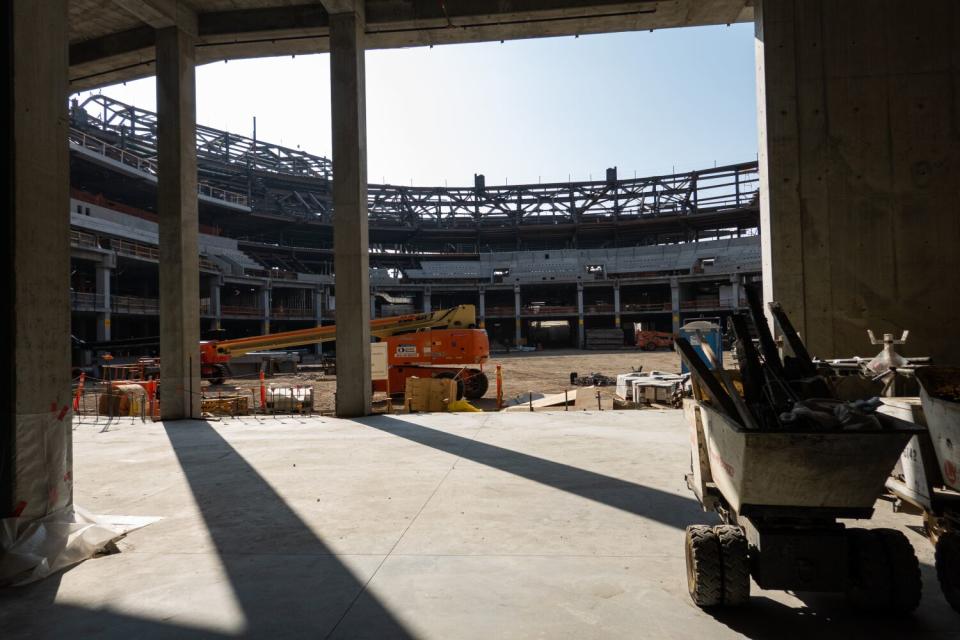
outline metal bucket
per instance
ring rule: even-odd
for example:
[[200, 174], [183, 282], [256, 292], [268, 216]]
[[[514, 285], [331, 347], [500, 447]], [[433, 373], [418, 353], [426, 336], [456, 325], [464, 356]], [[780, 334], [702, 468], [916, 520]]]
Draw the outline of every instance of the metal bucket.
[[871, 508], [884, 489], [884, 483], [908, 440], [923, 429], [889, 416], [876, 415], [885, 428], [880, 430], [813, 432], [745, 430], [705, 403], [699, 403], [712, 479], [728, 504], [739, 514], [749, 512], [750, 507], [801, 507], [850, 510]]
[[920, 395], [926, 421], [945, 485], [952, 489], [960, 491], [960, 436], [960, 367], [929, 366], [917, 369], [915, 375], [921, 386]]

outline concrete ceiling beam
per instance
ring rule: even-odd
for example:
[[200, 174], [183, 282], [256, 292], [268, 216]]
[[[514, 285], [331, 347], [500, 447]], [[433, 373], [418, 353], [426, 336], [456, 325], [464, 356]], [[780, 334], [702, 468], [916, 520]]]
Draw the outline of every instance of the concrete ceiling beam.
[[192, 6], [180, 0], [113, 0], [114, 4], [142, 21], [147, 25], [155, 29], [161, 29], [175, 26], [187, 33], [194, 36], [198, 35], [197, 26], [197, 14]]

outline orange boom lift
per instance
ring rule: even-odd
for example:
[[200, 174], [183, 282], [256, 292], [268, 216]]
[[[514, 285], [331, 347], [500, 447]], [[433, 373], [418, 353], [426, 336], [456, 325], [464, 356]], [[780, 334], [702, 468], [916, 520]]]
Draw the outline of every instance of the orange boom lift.
[[[426, 313], [380, 318], [370, 321], [371, 336], [388, 343], [389, 387], [390, 392], [402, 392], [408, 376], [457, 378], [466, 398], [482, 398], [490, 385], [482, 367], [489, 357], [489, 341], [485, 330], [476, 328], [476, 315], [474, 305], [461, 305], [453, 308]], [[280, 349], [336, 341], [336, 325], [318, 327], [228, 340], [201, 341], [201, 377], [220, 384], [229, 374], [230, 359], [255, 351]], [[388, 391], [387, 381], [375, 381], [374, 390]]]

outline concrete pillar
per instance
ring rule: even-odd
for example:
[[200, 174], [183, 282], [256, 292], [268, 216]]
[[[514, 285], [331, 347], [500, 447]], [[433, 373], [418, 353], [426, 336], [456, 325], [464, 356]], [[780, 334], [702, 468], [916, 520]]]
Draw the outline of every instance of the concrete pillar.
[[781, 302], [812, 353], [823, 358], [870, 354], [877, 350], [867, 343], [866, 329], [879, 333], [911, 330], [908, 354], [932, 356], [937, 363], [960, 362], [960, 341], [944, 338], [944, 330], [960, 313], [960, 251], [955, 250], [960, 240], [958, 185], [960, 181], [960, 9], [954, 0], [919, 0], [908, 5], [844, 0], [765, 0], [755, 6], [761, 225], [764, 298]]
[[107, 341], [111, 340], [111, 269], [109, 265], [99, 264], [95, 268], [95, 278], [96, 294], [100, 303], [96, 321], [96, 333], [98, 341]]
[[265, 335], [271, 333], [271, 290], [269, 286], [266, 286], [260, 291], [262, 312], [261, 329], [261, 333]]
[[432, 297], [431, 290], [428, 286], [423, 293], [423, 313], [432, 313]]
[[485, 313], [486, 309], [485, 298], [485, 289], [481, 287], [478, 293], [478, 300], [479, 304], [478, 311], [478, 328], [485, 328]]
[[335, 272], [336, 282], [337, 370], [336, 413], [338, 417], [356, 417], [369, 414], [371, 409], [369, 259], [367, 199], [364, 46], [364, 20], [361, 3], [357, 3], [354, 11], [330, 15], [330, 56]]
[[680, 326], [680, 291], [679, 282], [676, 277], [670, 277], [671, 297], [672, 332], [675, 334], [679, 332]]
[[583, 283], [577, 283], [577, 302], [578, 348], [583, 349], [585, 346], [585, 329], [584, 314], [583, 291]]
[[522, 335], [521, 303], [521, 294], [519, 285], [514, 285], [515, 328], [515, 334], [514, 345], [521, 345]]
[[370, 316], [371, 320], [376, 318], [376, 296], [371, 293], [370, 300]]
[[10, 92], [3, 115], [2, 150], [8, 159], [6, 200], [8, 211], [5, 237], [8, 287], [5, 311], [9, 329], [4, 332], [9, 375], [5, 390], [4, 417], [0, 426], [0, 517], [9, 517], [17, 507], [20, 516], [31, 521], [72, 504], [72, 441], [71, 437], [70, 328], [69, 160], [67, 142], [67, 0], [32, 1], [17, 0], [4, 3], [5, 30], [9, 39], [3, 54], [7, 63], [6, 85]]
[[620, 291], [620, 287], [619, 282], [615, 282], [613, 291], [614, 303], [615, 327], [620, 328], [621, 326], [621, 310]]
[[[323, 289], [315, 289], [313, 293], [314, 317], [315, 326], [320, 327], [323, 323], [323, 303], [324, 293]], [[316, 343], [313, 350], [316, 355], [322, 355], [323, 351], [323, 343]]]
[[200, 416], [199, 295], [199, 278], [197, 168], [195, 138], [195, 61], [194, 30], [176, 26], [156, 30], [158, 141], [158, 188], [161, 382], [162, 388], [161, 416], [165, 421]]
[[741, 295], [741, 277], [737, 274], [730, 275], [732, 308], [735, 309], [739, 308]]

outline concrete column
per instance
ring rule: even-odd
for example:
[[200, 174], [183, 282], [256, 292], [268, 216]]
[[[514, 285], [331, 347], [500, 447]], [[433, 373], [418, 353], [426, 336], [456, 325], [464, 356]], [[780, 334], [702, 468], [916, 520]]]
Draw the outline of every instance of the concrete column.
[[613, 291], [614, 299], [615, 327], [620, 328], [621, 326], [621, 310], [620, 291], [620, 287], [619, 282], [615, 282]]
[[271, 291], [269, 286], [265, 286], [260, 292], [261, 298], [262, 313], [261, 330], [261, 334], [269, 334], [271, 331]]
[[485, 328], [485, 313], [486, 309], [485, 298], [485, 289], [481, 287], [478, 293], [478, 328]]
[[364, 20], [361, 3], [357, 3], [359, 11], [331, 14], [330, 19], [330, 55], [335, 271], [336, 282], [337, 370], [336, 413], [338, 417], [355, 417], [369, 414], [371, 409], [369, 259], [367, 199], [364, 46]]
[[521, 345], [522, 335], [521, 303], [521, 294], [519, 285], [514, 285], [515, 328], [515, 336], [514, 345]]
[[740, 304], [740, 300], [741, 280], [739, 274], [730, 275], [732, 306], [733, 310], [739, 308]]
[[110, 287], [111, 281], [110, 277], [112, 270], [108, 265], [99, 264], [95, 268], [95, 278], [96, 294], [101, 301], [100, 309], [97, 313], [96, 328], [97, 341], [107, 341], [111, 340], [111, 291]]
[[189, 32], [179, 27], [168, 27], [156, 31], [158, 139], [158, 189], [161, 383], [162, 389], [161, 416], [165, 421], [200, 416], [199, 295], [199, 278], [197, 168], [195, 138], [195, 55], [193, 29]]
[[957, 185], [960, 181], [960, 7], [953, 0], [919, 0], [909, 5], [842, 0], [765, 0], [755, 6], [762, 257], [765, 300], [779, 300], [815, 356], [836, 357], [874, 353], [865, 336], [868, 328], [876, 333], [910, 331], [909, 354], [928, 355], [942, 363], [960, 361], [960, 340], [944, 339], [943, 328], [960, 314], [960, 267]]
[[431, 290], [428, 286], [423, 293], [423, 313], [432, 313], [432, 308]]
[[[323, 325], [323, 319], [322, 315], [323, 311], [323, 305], [324, 291], [321, 289], [315, 289], [313, 293], [314, 315], [314, 321], [316, 326], [319, 327]], [[323, 351], [323, 343], [316, 343], [313, 350], [316, 355], [322, 355]]]
[[670, 277], [671, 297], [672, 332], [675, 334], [679, 332], [680, 326], [680, 291], [679, 282], [676, 277]]
[[577, 307], [578, 343], [578, 348], [584, 349], [585, 345], [585, 329], [584, 314], [583, 291], [583, 283], [577, 283]]
[[4, 3], [3, 13], [8, 45], [3, 46], [7, 69], [5, 84], [10, 92], [3, 115], [2, 150], [8, 159], [6, 201], [8, 208], [4, 238], [8, 293], [4, 313], [8, 322], [5, 338], [8, 375], [0, 436], [0, 517], [10, 517], [17, 504], [22, 518], [34, 520], [72, 504], [72, 455], [70, 357], [69, 159], [67, 141], [67, 0], [36, 2], [17, 0]]
[[371, 293], [370, 300], [370, 316], [371, 320], [376, 318], [376, 296]]

